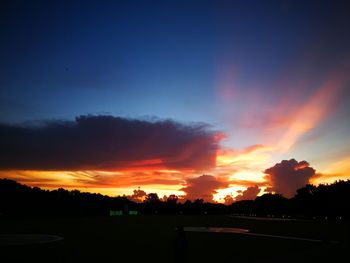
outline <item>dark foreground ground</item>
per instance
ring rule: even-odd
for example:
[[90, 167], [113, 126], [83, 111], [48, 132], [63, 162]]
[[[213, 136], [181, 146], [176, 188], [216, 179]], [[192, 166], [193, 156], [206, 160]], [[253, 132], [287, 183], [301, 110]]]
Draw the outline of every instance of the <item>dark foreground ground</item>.
[[[0, 217], [0, 234], [46, 234], [62, 236], [64, 240], [48, 244], [34, 245], [0, 245], [0, 262], [145, 262], [270, 262], [348, 262], [350, 247], [350, 227], [349, 222], [334, 221], [285, 221], [255, 220], [225, 216], [190, 216], [158, 215], [156, 216], [99, 217], [74, 218], [32, 217], [14, 218]], [[324, 240], [324, 242], [314, 242], [224, 233], [209, 233], [187, 232], [182, 235], [175, 231], [176, 226], [203, 226], [247, 228], [252, 232], [266, 234], [300, 237]], [[327, 241], [339, 241], [339, 243], [333, 243]]]

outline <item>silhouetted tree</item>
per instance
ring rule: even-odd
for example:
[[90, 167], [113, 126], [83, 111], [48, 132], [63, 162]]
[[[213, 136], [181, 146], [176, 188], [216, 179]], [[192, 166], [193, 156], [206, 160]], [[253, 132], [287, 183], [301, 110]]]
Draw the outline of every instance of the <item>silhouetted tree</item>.
[[288, 199], [278, 194], [265, 194], [261, 196], [260, 196], [255, 199], [254, 206], [255, 212], [256, 214], [265, 215], [278, 215], [285, 214], [289, 212], [289, 206]]
[[68, 214], [81, 215], [108, 214], [110, 209], [121, 209], [126, 204], [134, 204], [125, 197], [114, 197], [104, 196], [100, 194], [84, 193], [77, 190], [69, 191], [62, 188], [50, 191], [41, 189], [37, 187], [32, 188], [18, 183], [12, 180], [4, 179], [0, 179], [0, 213], [7, 214]]
[[170, 205], [172, 205], [176, 204], [178, 200], [178, 196], [177, 196], [173, 194], [171, 195], [170, 195], [166, 198], [166, 202]]
[[235, 202], [228, 206], [221, 204], [204, 202], [201, 198], [194, 201], [187, 200], [183, 203], [179, 203], [177, 195], [172, 195], [161, 201], [156, 193], [147, 194], [143, 203], [136, 203], [131, 201], [125, 196], [111, 197], [98, 194], [87, 193], [76, 190], [69, 191], [65, 189], [61, 188], [54, 190], [43, 190], [37, 187], [31, 187], [20, 184], [12, 180], [4, 179], [0, 179], [0, 214], [27, 214], [98, 215], [108, 215], [110, 210], [123, 210], [126, 205], [129, 209], [137, 209], [142, 213], [146, 214], [163, 213], [170, 213], [174, 214], [180, 212], [186, 214], [217, 214], [230, 213], [268, 215], [285, 215], [300, 216], [304, 217], [319, 216], [330, 218], [350, 218], [350, 197], [350, 180], [344, 181], [338, 181], [329, 185], [322, 185], [317, 186], [309, 185], [299, 189], [294, 197], [289, 199], [277, 194], [265, 194], [256, 198], [255, 200], [246, 200]]
[[147, 194], [144, 202], [146, 203], [150, 203], [155, 204], [160, 202], [160, 200], [157, 194], [155, 193], [151, 193]]

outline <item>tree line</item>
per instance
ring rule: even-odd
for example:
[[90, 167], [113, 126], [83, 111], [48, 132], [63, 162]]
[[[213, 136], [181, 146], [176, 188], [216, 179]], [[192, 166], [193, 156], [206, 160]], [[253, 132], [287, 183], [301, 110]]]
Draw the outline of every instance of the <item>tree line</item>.
[[56, 190], [44, 190], [37, 187], [30, 187], [8, 179], [0, 179], [0, 215], [108, 215], [111, 210], [118, 210], [126, 212], [132, 210], [138, 211], [138, 214], [233, 214], [257, 216], [294, 217], [303, 217], [350, 219], [350, 180], [344, 181], [337, 181], [332, 184], [315, 186], [310, 184], [298, 189], [295, 196], [289, 199], [277, 194], [266, 194], [259, 196], [254, 200], [244, 200], [235, 202], [230, 205], [226, 205], [219, 203], [206, 203], [201, 198], [193, 201], [187, 200], [184, 202], [179, 202], [178, 196], [172, 195], [166, 198], [160, 199], [156, 193], [147, 194], [143, 202], [137, 203], [129, 200], [127, 196], [122, 196], [112, 197], [104, 195], [60, 188]]
[[259, 196], [254, 200], [245, 200], [236, 202], [231, 205], [231, 210], [239, 214], [263, 216], [273, 216], [280, 217], [289, 216], [301, 218], [313, 218], [336, 219], [350, 219], [350, 180], [345, 181], [337, 181], [332, 184], [322, 184], [318, 186], [311, 185], [309, 184], [302, 188], [298, 189], [294, 197], [288, 199], [278, 194], [266, 194]]

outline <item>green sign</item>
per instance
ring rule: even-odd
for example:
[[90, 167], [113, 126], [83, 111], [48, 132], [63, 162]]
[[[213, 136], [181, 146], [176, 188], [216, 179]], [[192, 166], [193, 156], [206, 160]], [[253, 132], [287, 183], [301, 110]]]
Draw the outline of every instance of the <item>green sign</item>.
[[138, 213], [138, 211], [129, 211], [129, 215], [137, 215]]
[[123, 215], [123, 211], [119, 210], [110, 210], [110, 216], [122, 216]]

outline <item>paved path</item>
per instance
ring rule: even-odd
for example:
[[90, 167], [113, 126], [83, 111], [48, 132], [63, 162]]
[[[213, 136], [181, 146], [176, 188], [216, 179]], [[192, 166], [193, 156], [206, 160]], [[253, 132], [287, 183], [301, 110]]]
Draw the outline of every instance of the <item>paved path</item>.
[[54, 235], [34, 234], [0, 234], [0, 246], [8, 246], [23, 245], [42, 244], [54, 242], [58, 241], [63, 240], [63, 237], [58, 236]]

